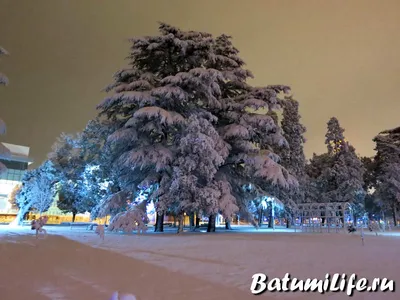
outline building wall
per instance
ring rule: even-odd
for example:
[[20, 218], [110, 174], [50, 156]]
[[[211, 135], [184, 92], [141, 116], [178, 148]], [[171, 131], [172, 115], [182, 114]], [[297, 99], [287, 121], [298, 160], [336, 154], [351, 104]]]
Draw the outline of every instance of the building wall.
[[4, 214], [11, 213], [15, 213], [15, 211], [11, 209], [11, 206], [8, 200], [9, 199], [9, 195], [13, 189], [16, 185], [21, 184], [22, 177], [24, 173], [28, 168], [28, 164], [24, 162], [12, 161], [4, 160], [0, 159], [1, 162], [8, 168], [6, 172], [0, 174], [0, 213]]

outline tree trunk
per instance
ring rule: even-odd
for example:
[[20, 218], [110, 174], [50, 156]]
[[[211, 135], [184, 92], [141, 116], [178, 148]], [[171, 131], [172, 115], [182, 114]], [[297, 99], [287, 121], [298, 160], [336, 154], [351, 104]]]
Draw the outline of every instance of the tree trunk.
[[75, 211], [76, 210], [72, 211], [72, 223], [76, 222], [75, 221], [77, 212]]
[[161, 214], [157, 213], [156, 216], [156, 223], [155, 225], [154, 232], [163, 232], [164, 217], [164, 213], [162, 212]]
[[357, 227], [357, 220], [358, 216], [355, 214], [353, 214], [353, 223], [354, 227]]
[[340, 219], [340, 221], [344, 227], [345, 225], [345, 223], [344, 214], [342, 210], [342, 208], [340, 205], [339, 209], [340, 209], [339, 213]]
[[176, 228], [177, 226], [176, 227], [177, 219], [177, 218], [175, 214], [173, 216], [173, 227]]
[[178, 228], [177, 232], [178, 234], [183, 232], [184, 224], [184, 216], [182, 211], [180, 214], [179, 212], [178, 219]]
[[392, 212], [393, 222], [394, 220], [394, 226], [397, 226], [397, 218], [396, 211], [396, 207], [397, 206], [393, 205]]
[[270, 209], [269, 220], [268, 224], [268, 228], [273, 228], [275, 227], [274, 224], [275, 226], [274, 222], [275, 224], [274, 219], [274, 205], [272, 204]]
[[231, 222], [228, 217], [227, 219], [226, 217], [225, 222], [225, 229], [228, 230], [232, 230], [231, 223]]
[[215, 232], [216, 228], [215, 222], [216, 220], [216, 216], [217, 215], [213, 214], [209, 216], [209, 221], [208, 223], [207, 232]]
[[20, 208], [15, 219], [8, 225], [13, 226], [17, 226], [22, 225], [22, 222], [25, 216], [25, 215], [29, 213], [29, 209], [30, 209], [33, 203], [33, 200], [26, 205], [24, 207]]
[[195, 225], [195, 215], [193, 211], [192, 213], [190, 213], [189, 217], [189, 221], [190, 231], [195, 231], [196, 226]]
[[263, 208], [259, 209], [259, 214], [258, 223], [259, 227], [261, 227], [263, 223], [263, 209], [261, 209]]
[[198, 228], [200, 228], [200, 220], [199, 213], [196, 213], [196, 223], [195, 227]]
[[286, 228], [290, 228], [291, 226], [292, 221], [290, 216], [288, 215], [286, 218]]

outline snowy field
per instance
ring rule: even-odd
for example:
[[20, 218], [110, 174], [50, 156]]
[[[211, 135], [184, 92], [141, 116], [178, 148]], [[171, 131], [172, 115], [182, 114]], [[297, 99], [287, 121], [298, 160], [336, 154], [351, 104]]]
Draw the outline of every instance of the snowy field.
[[[375, 277], [388, 278], [400, 283], [399, 258], [400, 234], [395, 231], [376, 236], [366, 232], [364, 247], [359, 234], [344, 234], [298, 233], [266, 230], [208, 234], [204, 233], [176, 235], [172, 233], [158, 234], [150, 233], [140, 236], [135, 235], [107, 234], [104, 242], [93, 232], [80, 228], [58, 227], [48, 227], [49, 237], [37, 241], [29, 227], [12, 229], [1, 225], [0, 232], [1, 255], [0, 260], [0, 298], [5, 300], [42, 299], [80, 299], [85, 300], [108, 299], [115, 290], [135, 294], [138, 300], [175, 299], [221, 299], [250, 299], [256, 297], [268, 299], [349, 299], [345, 293], [333, 293], [321, 295], [317, 293], [265, 293], [257, 297], [250, 293], [251, 276], [255, 273], [264, 273], [270, 277], [283, 277], [286, 272], [299, 279], [314, 278], [324, 278], [326, 273], [355, 273], [359, 276], [371, 279]], [[355, 293], [352, 299], [400, 299], [398, 292]]]

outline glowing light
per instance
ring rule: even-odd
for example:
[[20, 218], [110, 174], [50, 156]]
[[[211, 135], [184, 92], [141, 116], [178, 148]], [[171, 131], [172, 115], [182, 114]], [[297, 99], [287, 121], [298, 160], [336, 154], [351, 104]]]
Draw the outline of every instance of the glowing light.
[[147, 214], [155, 214], [155, 207], [153, 202], [151, 202], [147, 205], [147, 209], [146, 207]]
[[266, 210], [268, 206], [267, 203], [267, 201], [265, 200], [267, 197], [263, 199], [260, 204], [263, 210]]

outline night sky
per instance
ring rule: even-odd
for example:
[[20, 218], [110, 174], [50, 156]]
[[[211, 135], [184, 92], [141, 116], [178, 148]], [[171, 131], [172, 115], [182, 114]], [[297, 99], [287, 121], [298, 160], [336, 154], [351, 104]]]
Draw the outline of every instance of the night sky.
[[39, 163], [44, 160], [57, 136], [62, 132], [75, 132], [83, 129], [88, 120], [96, 115], [95, 107], [106, 95], [100, 90], [112, 81], [112, 74], [125, 65], [129, 47], [127, 39], [136, 36], [157, 34], [158, 21], [166, 22], [184, 29], [210, 32], [216, 35], [225, 33], [233, 36], [235, 44], [255, 77], [254, 85], [284, 84], [291, 86], [295, 99], [299, 100], [303, 123], [307, 126], [306, 154], [325, 152], [324, 138], [327, 120], [335, 115], [346, 130], [346, 137], [362, 155], [372, 155], [374, 145], [371, 140], [379, 131], [400, 125], [400, 98], [397, 90], [400, 85], [400, 1], [336, 0], [275, 0], [198, 0], [122, 0], [116, 1], [94, 0], [0, 0], [0, 44], [12, 55], [1, 60], [0, 70], [10, 78], [10, 86], [0, 88], [0, 115], [8, 124], [8, 133], [1, 141], [30, 146], [33, 158]]

